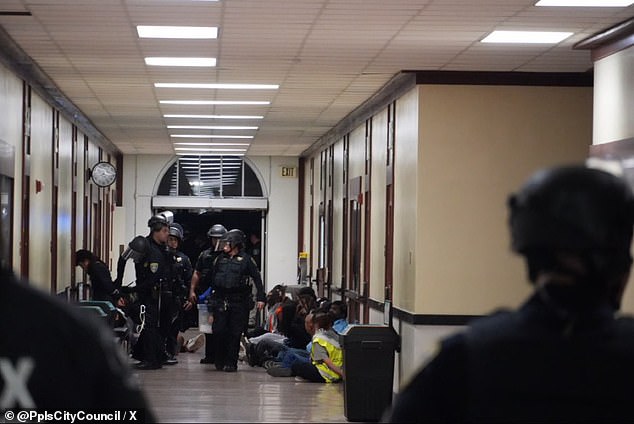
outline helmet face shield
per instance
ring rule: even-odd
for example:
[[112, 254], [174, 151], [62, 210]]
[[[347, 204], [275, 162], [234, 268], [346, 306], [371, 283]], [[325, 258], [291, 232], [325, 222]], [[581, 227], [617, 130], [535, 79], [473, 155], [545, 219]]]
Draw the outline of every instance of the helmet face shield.
[[217, 238], [219, 239], [223, 237], [227, 232], [226, 228], [223, 225], [219, 224], [215, 224], [209, 229], [207, 233], [207, 237], [212, 238]]
[[236, 247], [240, 248], [244, 246], [245, 239], [245, 235], [241, 230], [237, 229], [233, 229], [228, 231], [222, 239], [222, 241], [232, 249]]
[[171, 224], [170, 227], [169, 231], [169, 235], [175, 237], [181, 241], [183, 240], [183, 233], [182, 228], [178, 228], [181, 226], [176, 226], [176, 224]]

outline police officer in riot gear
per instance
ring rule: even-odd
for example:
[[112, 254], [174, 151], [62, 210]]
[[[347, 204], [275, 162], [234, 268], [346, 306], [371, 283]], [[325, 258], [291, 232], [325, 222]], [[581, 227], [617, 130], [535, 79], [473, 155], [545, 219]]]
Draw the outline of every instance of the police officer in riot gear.
[[168, 358], [165, 364], [173, 364], [177, 363], [175, 356], [177, 353], [177, 338], [179, 331], [183, 330], [182, 325], [184, 309], [183, 308], [185, 302], [193, 272], [191, 263], [187, 255], [186, 255], [178, 249], [183, 240], [183, 229], [178, 223], [171, 223], [169, 229], [169, 234], [167, 243], [172, 263], [172, 277], [171, 286], [173, 307], [171, 311], [169, 329], [166, 338], [166, 351]]
[[[161, 303], [166, 302], [166, 297], [161, 296], [161, 291], [169, 291], [168, 285], [171, 280], [172, 262], [166, 244], [169, 234], [169, 221], [165, 214], [158, 214], [151, 217], [148, 222], [150, 233], [145, 239], [144, 252], [140, 252], [130, 247], [134, 252], [129, 255], [135, 258], [136, 288], [139, 298], [145, 310], [141, 333], [133, 351], [133, 357], [141, 361], [135, 368], [142, 369], [159, 369], [166, 359], [165, 350], [165, 336], [161, 334], [160, 325], [165, 323], [160, 323], [161, 309]], [[141, 242], [136, 238], [136, 245], [141, 246]]]
[[[197, 303], [197, 292], [203, 292], [209, 288], [211, 283], [211, 273], [214, 261], [222, 251], [223, 246], [221, 241], [227, 232], [226, 228], [220, 224], [215, 224], [208, 230], [207, 235], [212, 246], [199, 254], [191, 281], [189, 297], [189, 302], [185, 307], [186, 311], [194, 307]], [[214, 363], [215, 357], [215, 346], [213, 334], [205, 334], [205, 356], [199, 361], [203, 364], [209, 364]]]
[[634, 363], [634, 319], [616, 316], [632, 263], [630, 251], [634, 220], [634, 199], [631, 189], [623, 179], [606, 172], [581, 166], [568, 166], [539, 171], [509, 200], [512, 249], [526, 258], [529, 278], [535, 290], [531, 297], [516, 311], [501, 312], [476, 321], [466, 331], [444, 340], [438, 354], [412, 381], [398, 397], [392, 410], [385, 418], [391, 422], [634, 422], [631, 388]]
[[259, 310], [265, 305], [265, 295], [260, 275], [254, 260], [244, 252], [244, 233], [239, 230], [231, 230], [226, 233], [223, 239], [224, 243], [223, 251], [214, 261], [212, 272], [212, 292], [209, 305], [213, 319], [212, 329], [216, 339], [216, 348], [215, 365], [216, 369], [223, 369], [227, 372], [237, 372], [237, 364], [241, 335], [247, 329], [249, 311], [252, 305], [251, 287], [249, 281], [249, 277], [253, 279], [257, 292], [257, 306]]

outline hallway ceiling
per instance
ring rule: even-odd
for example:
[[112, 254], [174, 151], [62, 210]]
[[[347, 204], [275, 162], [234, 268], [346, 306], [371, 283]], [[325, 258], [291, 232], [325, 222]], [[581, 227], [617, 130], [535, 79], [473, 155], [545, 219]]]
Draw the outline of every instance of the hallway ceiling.
[[[183, 130], [168, 129], [166, 125], [256, 125], [258, 130], [192, 130], [200, 134], [253, 134], [248, 155], [298, 155], [402, 70], [514, 71], [583, 72], [592, 68], [589, 51], [571, 49], [576, 42], [634, 16], [634, 7], [535, 7], [535, 0], [223, 0], [219, 1], [165, 0], [0, 0], [0, 26], [102, 133], [125, 154], [174, 154], [171, 135]], [[541, 30], [574, 32], [572, 36], [556, 45], [483, 44], [479, 41], [493, 30]], [[139, 39], [136, 25], [218, 26], [218, 39], [200, 40]], [[241, 83], [280, 84], [277, 90], [233, 90], [174, 88], [155, 88], [154, 83]], [[159, 67], [145, 65], [144, 57], [217, 57], [216, 68]], [[269, 105], [237, 106], [192, 106], [160, 104], [160, 100], [182, 99], [271, 101]], [[218, 119], [212, 120], [165, 118], [164, 114], [261, 115], [263, 119]]]

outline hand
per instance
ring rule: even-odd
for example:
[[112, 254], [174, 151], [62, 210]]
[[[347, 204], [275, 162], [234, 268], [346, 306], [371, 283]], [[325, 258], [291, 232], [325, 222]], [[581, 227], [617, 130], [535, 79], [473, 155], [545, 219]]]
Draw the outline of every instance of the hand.
[[193, 304], [188, 300], [184, 302], [183, 308], [185, 311], [189, 311], [191, 308], [192, 310]]
[[265, 304], [266, 303], [262, 301], [258, 301], [256, 305], [257, 309], [260, 310], [264, 308]]
[[198, 300], [196, 295], [195, 292], [191, 291], [190, 291], [188, 300], [192, 305], [197, 304], [197, 300]]

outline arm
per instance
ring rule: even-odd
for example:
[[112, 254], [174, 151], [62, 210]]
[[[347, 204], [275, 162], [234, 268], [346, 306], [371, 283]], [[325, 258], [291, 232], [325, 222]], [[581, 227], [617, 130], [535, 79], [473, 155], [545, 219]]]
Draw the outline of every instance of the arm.
[[119, 289], [122, 285], [123, 279], [126, 263], [126, 259], [122, 256], [120, 256], [117, 262], [117, 275], [114, 284]]
[[257, 308], [262, 309], [265, 304], [266, 298], [260, 273], [254, 260], [252, 257], [249, 257], [247, 270], [249, 274], [253, 279], [257, 292], [256, 299], [257, 297]]
[[195, 270], [192, 275], [189, 293], [188, 304], [185, 305], [185, 309], [188, 310], [195, 304], [197, 304], [197, 300], [196, 291], [197, 287], [198, 287], [201, 276], [200, 272], [197, 270]]
[[323, 361], [328, 367], [342, 378], [344, 377], [343, 372], [343, 370], [338, 366], [334, 364], [330, 358], [324, 358]]
[[92, 271], [91, 279], [93, 283], [102, 287], [104, 291], [114, 298], [118, 297], [119, 292], [113, 283], [110, 273], [107, 267], [104, 263], [98, 261], [93, 264], [91, 271]]

